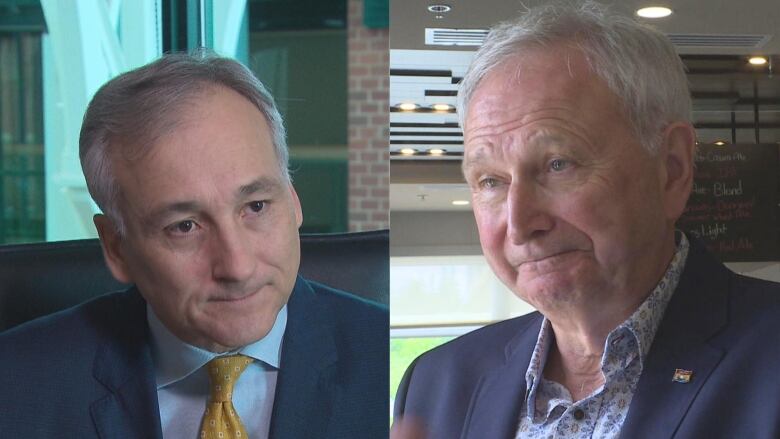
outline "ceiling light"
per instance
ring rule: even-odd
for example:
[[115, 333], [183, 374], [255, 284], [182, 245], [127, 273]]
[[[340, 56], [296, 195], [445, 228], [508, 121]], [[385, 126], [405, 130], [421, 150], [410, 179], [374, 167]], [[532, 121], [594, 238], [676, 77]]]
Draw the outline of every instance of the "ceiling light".
[[763, 65], [767, 63], [767, 58], [762, 56], [756, 56], [749, 58], [749, 63], [753, 65]]
[[469, 201], [465, 200], [456, 200], [452, 201], [453, 206], [454, 205], [459, 206], [469, 205]]
[[673, 11], [669, 8], [665, 7], [654, 6], [652, 7], [639, 8], [636, 12], [637, 15], [644, 18], [662, 18], [671, 15]]
[[430, 12], [438, 14], [445, 13], [451, 11], [451, 6], [443, 4], [435, 4], [433, 5], [429, 5], [427, 8]]
[[725, 142], [721, 140], [717, 140], [719, 141], [715, 141], [714, 144], [718, 146], [722, 146], [726, 145], [726, 142]]
[[405, 111], [410, 111], [414, 110], [418, 108], [418, 105], [414, 103], [406, 102], [407, 103], [402, 103], [398, 105], [398, 108]]
[[414, 155], [416, 152], [416, 150], [411, 148], [404, 148], [400, 150], [400, 153], [403, 155]]
[[433, 149], [429, 149], [428, 152], [430, 155], [434, 155], [439, 156], [437, 155], [442, 155], [446, 152], [445, 151], [444, 149], [434, 148]]
[[452, 105], [440, 103], [436, 103], [438, 104], [434, 104], [431, 106], [434, 110], [439, 111], [448, 111], [455, 107], [452, 106]]

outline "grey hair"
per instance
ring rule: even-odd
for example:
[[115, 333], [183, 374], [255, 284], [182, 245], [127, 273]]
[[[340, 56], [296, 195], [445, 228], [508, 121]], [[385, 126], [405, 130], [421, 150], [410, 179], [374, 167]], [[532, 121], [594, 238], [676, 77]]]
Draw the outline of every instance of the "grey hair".
[[224, 86], [242, 95], [259, 109], [269, 125], [278, 165], [284, 179], [290, 180], [288, 165], [289, 159], [283, 120], [270, 93], [251, 71], [235, 60], [217, 56], [207, 50], [199, 50], [190, 54], [168, 54], [151, 63], [113, 78], [98, 90], [87, 107], [82, 124], [79, 141], [79, 156], [89, 192], [98, 206], [113, 222], [118, 232], [124, 235], [125, 227], [120, 207], [121, 190], [112, 171], [112, 154], [117, 153], [127, 160], [137, 159], [149, 151], [159, 138], [169, 133], [182, 122], [180, 118], [181, 109], [202, 93], [215, 86]]
[[464, 127], [469, 102], [481, 80], [495, 67], [513, 56], [522, 55], [524, 49], [544, 47], [557, 43], [572, 43], [582, 51], [592, 72], [603, 81], [621, 101], [636, 135], [643, 146], [651, 153], [656, 152], [662, 138], [662, 129], [672, 121], [691, 121], [691, 100], [684, 66], [668, 38], [657, 30], [639, 23], [628, 17], [611, 12], [604, 6], [591, 1], [577, 2], [554, 2], [530, 9], [514, 20], [501, 23], [492, 28], [482, 46], [476, 53], [460, 85], [457, 98], [457, 106], [460, 125]]

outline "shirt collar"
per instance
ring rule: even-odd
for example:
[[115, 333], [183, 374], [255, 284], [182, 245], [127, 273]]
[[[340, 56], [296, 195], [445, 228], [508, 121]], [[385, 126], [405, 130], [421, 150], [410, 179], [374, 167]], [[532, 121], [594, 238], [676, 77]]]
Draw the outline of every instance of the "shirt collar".
[[[673, 257], [664, 275], [648, 297], [628, 319], [609, 333], [605, 342], [605, 348], [601, 363], [603, 371], [609, 355], [617, 351], [616, 346], [625, 347], [635, 341], [638, 345], [640, 364], [644, 361], [664, 313], [666, 307], [677, 285], [686, 262], [689, 248], [688, 240], [683, 233], [676, 231], [675, 235], [677, 246]], [[536, 395], [543, 378], [542, 375], [554, 334], [549, 320], [544, 317], [526, 374], [526, 414], [529, 419], [534, 419]]]
[[[223, 354], [214, 353], [189, 344], [182, 341], [167, 329], [147, 303], [147, 316], [151, 337], [152, 355], [154, 363], [157, 387], [158, 390], [185, 378], [200, 368], [214, 358]], [[278, 313], [273, 326], [267, 335], [261, 339], [230, 353], [239, 353], [260, 361], [278, 370], [280, 362], [282, 340], [286, 328], [287, 318], [287, 304]]]
[[628, 329], [634, 336], [639, 346], [640, 361], [643, 362], [648, 353], [656, 332], [662, 319], [667, 305], [671, 298], [678, 283], [686, 262], [689, 248], [689, 243], [684, 234], [677, 232], [678, 242], [675, 253], [664, 275], [648, 297], [631, 316], [608, 335], [605, 347], [605, 353], [610, 346], [619, 343], [620, 333], [623, 328]]

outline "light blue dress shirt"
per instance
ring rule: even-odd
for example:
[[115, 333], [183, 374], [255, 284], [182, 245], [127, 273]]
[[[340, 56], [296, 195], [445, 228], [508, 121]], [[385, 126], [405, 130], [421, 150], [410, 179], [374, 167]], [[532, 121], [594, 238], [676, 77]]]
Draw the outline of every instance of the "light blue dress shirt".
[[[183, 342], [170, 332], [147, 304], [147, 313], [152, 342], [152, 353], [155, 369], [162, 432], [165, 439], [197, 439], [201, 421], [209, 395], [209, 379], [203, 366], [218, 355]], [[239, 353], [255, 359], [236, 381], [233, 391], [233, 404], [250, 438], [262, 439], [268, 436], [280, 359], [282, 341], [287, 321], [287, 309], [285, 305], [278, 314], [274, 325], [266, 337], [229, 354]]]

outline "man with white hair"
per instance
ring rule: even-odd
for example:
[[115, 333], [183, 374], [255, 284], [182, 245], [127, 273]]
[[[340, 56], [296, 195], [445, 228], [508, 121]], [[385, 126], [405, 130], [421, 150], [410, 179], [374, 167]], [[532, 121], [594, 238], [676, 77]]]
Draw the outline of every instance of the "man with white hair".
[[730, 272], [701, 246], [674, 228], [692, 188], [695, 135], [690, 119], [691, 104], [683, 65], [666, 36], [589, 1], [574, 5], [551, 4], [531, 9], [514, 21], [495, 26], [476, 55], [458, 90], [458, 108], [464, 133], [463, 174], [472, 191], [473, 206], [483, 251], [493, 271], [514, 293], [540, 311], [479, 329], [420, 356], [407, 370], [395, 403], [394, 437], [461, 438], [693, 438], [780, 438], [780, 382], [775, 371], [780, 362], [780, 289], [777, 284], [746, 278]]

